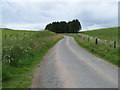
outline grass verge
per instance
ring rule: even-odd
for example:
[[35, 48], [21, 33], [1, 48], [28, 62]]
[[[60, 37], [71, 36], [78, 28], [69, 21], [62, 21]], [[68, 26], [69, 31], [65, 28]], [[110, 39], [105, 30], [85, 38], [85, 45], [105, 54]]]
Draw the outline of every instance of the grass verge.
[[63, 38], [63, 36], [62, 35], [58, 35], [54, 33], [48, 31], [44, 31], [38, 32], [39, 31], [34, 32], [30, 31], [16, 31], [4, 30], [3, 33], [3, 47], [2, 64], [2, 73], [3, 77], [2, 80], [2, 84], [3, 88], [27, 88], [31, 85], [33, 74], [33, 70], [36, 66], [38, 64], [42, 61], [43, 56], [47, 53], [49, 49], [55, 45], [59, 40]]
[[99, 57], [104, 59], [109, 62], [115, 65], [120, 67], [120, 65], [118, 63], [119, 59], [118, 58], [118, 49], [110, 48], [109, 47], [109, 46], [95, 45], [95, 44], [88, 41], [80, 38], [79, 36], [75, 35], [68, 35], [73, 37], [74, 37], [74, 38], [78, 44], [82, 47], [86, 49], [93, 54]]

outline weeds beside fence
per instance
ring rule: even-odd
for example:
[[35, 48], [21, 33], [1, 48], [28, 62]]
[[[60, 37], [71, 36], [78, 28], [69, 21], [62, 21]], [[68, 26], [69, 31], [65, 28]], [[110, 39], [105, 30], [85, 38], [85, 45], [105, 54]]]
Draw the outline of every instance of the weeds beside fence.
[[118, 49], [119, 45], [117, 41], [112, 41], [104, 40], [90, 36], [81, 34], [77, 34], [77, 36], [81, 39], [85, 40], [92, 43], [92, 44], [99, 45], [104, 46], [102, 47], [107, 46], [112, 49], [112, 48], [117, 49]]
[[93, 37], [83, 34], [68, 34], [73, 37], [74, 37], [74, 38], [81, 47], [85, 48], [92, 53], [98, 56], [99, 57], [100, 57], [118, 66], [120, 66], [118, 63], [118, 62], [120, 58], [119, 59], [120, 56], [118, 56], [118, 50], [119, 46], [117, 41], [112, 41], [104, 40]]

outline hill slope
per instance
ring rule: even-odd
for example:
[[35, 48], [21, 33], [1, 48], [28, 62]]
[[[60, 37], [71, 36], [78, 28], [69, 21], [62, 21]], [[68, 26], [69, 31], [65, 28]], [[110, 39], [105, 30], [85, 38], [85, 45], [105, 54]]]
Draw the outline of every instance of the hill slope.
[[97, 29], [96, 30], [86, 31], [82, 32], [83, 34], [88, 35], [94, 37], [98, 37], [96, 38], [107, 40], [112, 41], [116, 40], [114, 41], [118, 41], [118, 27], [113, 27], [109, 28]]

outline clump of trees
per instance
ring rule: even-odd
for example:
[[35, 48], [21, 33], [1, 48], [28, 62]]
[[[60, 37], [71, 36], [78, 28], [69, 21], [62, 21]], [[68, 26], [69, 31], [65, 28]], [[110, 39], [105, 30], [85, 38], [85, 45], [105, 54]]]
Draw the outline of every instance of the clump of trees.
[[75, 19], [71, 20], [73, 21], [66, 22], [64, 21], [58, 22], [54, 22], [47, 24], [47, 27], [46, 25], [45, 30], [47, 30], [57, 33], [77, 33], [80, 29], [81, 31], [81, 27], [82, 28], [80, 23], [79, 20]]

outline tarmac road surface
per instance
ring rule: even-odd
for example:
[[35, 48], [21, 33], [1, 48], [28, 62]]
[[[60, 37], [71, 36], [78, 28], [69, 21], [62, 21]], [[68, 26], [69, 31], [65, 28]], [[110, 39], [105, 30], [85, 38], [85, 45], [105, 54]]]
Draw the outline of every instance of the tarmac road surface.
[[118, 68], [115, 66], [93, 55], [79, 46], [74, 40], [73, 38], [68, 36], [64, 36], [64, 39], [60, 40], [45, 56], [43, 62], [40, 63], [35, 71], [31, 88], [118, 88]]

